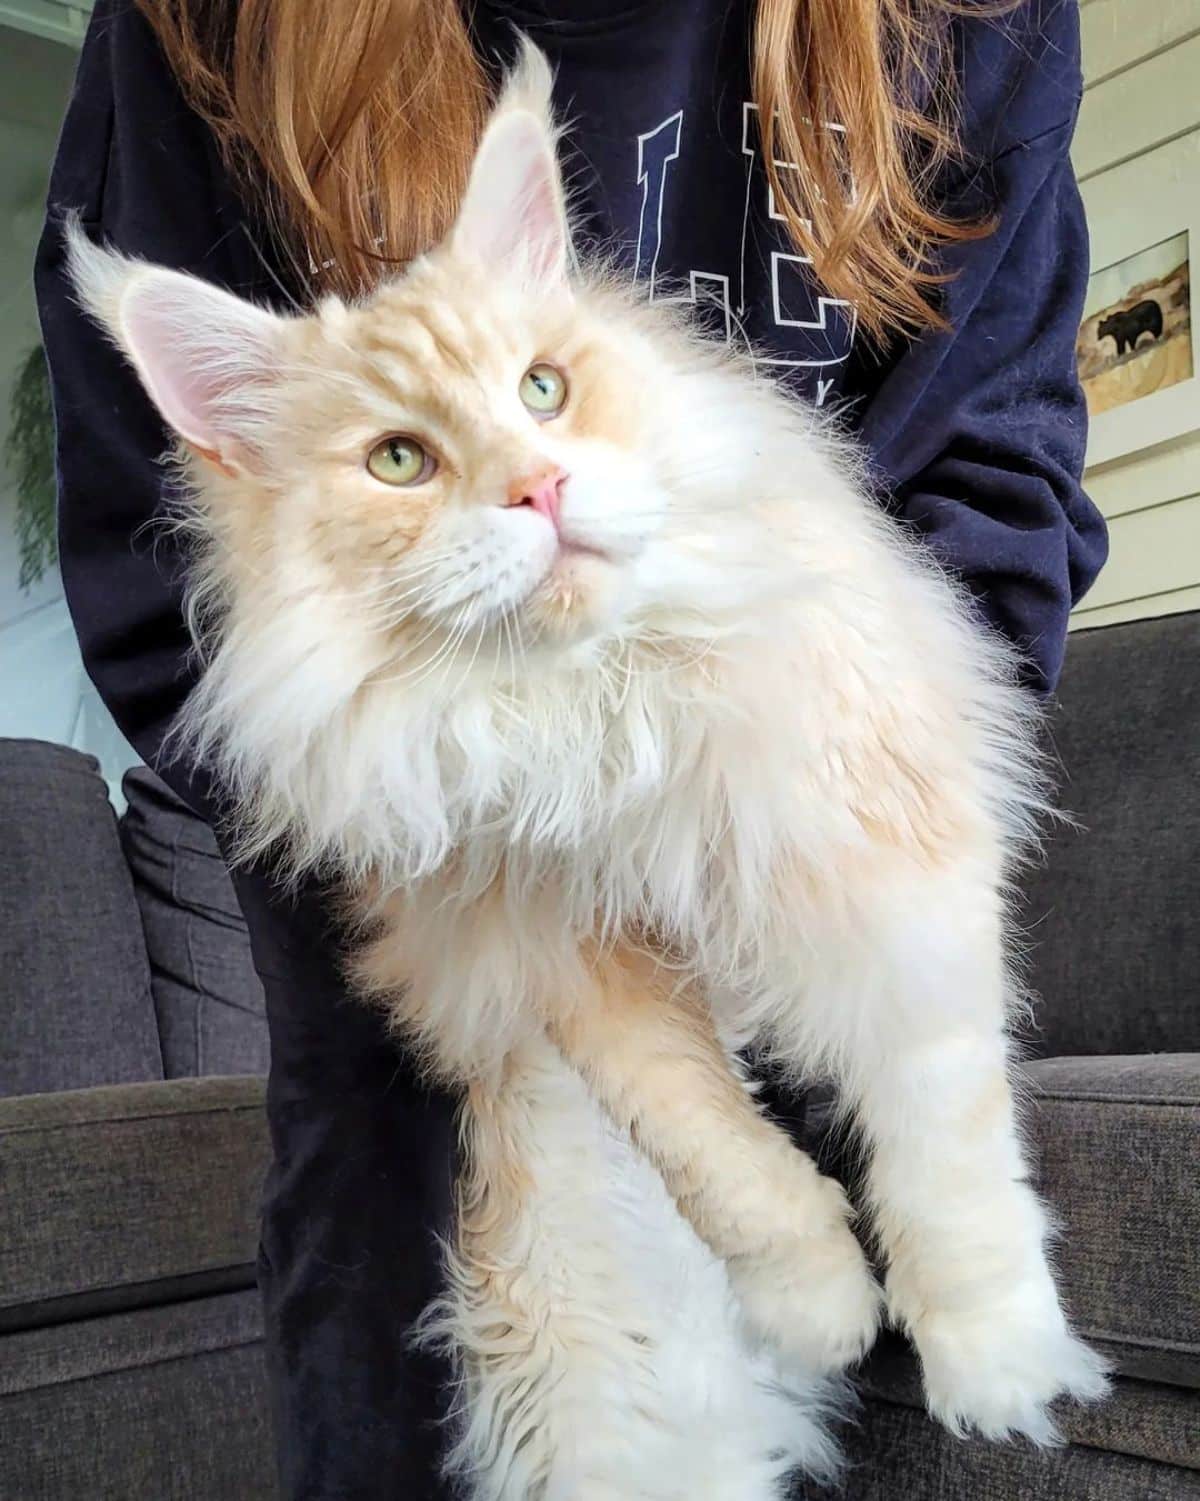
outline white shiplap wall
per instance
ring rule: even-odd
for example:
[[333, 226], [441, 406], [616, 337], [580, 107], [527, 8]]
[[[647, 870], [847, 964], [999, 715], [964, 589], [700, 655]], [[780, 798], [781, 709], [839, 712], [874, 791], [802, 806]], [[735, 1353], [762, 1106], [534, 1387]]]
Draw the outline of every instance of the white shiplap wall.
[[[78, 4], [72, 4], [67, 0], [0, 0], [0, 24], [12, 30], [75, 47], [81, 45], [91, 12], [91, 0], [83, 0]], [[4, 33], [0, 31], [0, 44], [4, 39]]]
[[[1165, 153], [1174, 169], [1174, 179], [1193, 182], [1200, 196], [1200, 0], [1083, 0], [1082, 19], [1085, 92], [1073, 153], [1095, 245], [1103, 244], [1106, 228], [1130, 212], [1130, 185], [1150, 153]], [[1200, 607], [1200, 404], [1197, 400], [1196, 434], [1136, 452], [1088, 471], [1087, 487], [1110, 523], [1111, 551], [1109, 564], [1073, 618], [1076, 629]], [[1194, 263], [1200, 246], [1192, 245]]]

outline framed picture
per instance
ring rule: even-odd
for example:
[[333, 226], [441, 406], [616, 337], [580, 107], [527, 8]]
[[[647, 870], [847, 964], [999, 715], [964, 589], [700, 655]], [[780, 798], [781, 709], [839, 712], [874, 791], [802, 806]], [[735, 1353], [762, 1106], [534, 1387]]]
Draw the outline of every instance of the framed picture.
[[[1103, 200], [1088, 202], [1093, 268], [1076, 348], [1079, 373], [1091, 420], [1087, 458], [1089, 468], [1200, 428], [1200, 352], [1192, 310], [1193, 261], [1200, 255], [1200, 160], [1183, 161], [1167, 146], [1126, 164], [1135, 170], [1124, 183], [1105, 183]], [[1137, 201], [1121, 198], [1122, 185]]]

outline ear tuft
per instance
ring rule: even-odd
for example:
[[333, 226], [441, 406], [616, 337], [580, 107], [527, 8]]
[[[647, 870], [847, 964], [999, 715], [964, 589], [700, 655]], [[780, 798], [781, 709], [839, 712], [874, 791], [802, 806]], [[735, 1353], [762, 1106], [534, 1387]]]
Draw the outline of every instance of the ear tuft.
[[556, 155], [556, 133], [551, 114], [552, 73], [543, 52], [523, 37], [517, 61], [508, 76], [477, 152], [453, 237], [455, 247], [536, 285], [562, 283], [566, 275], [569, 235], [563, 190]]
[[64, 237], [68, 275], [81, 305], [118, 343], [119, 305], [121, 296], [129, 281], [143, 267], [139, 262], [94, 244], [88, 238], [77, 214], [70, 214], [64, 222]]
[[127, 356], [166, 422], [191, 446], [230, 469], [251, 467], [273, 417], [273, 397], [287, 321], [196, 277], [133, 260], [89, 242], [78, 220], [69, 220], [65, 229], [69, 272], [81, 302]]
[[498, 115], [507, 111], [523, 111], [532, 114], [540, 120], [552, 144], [556, 138], [552, 107], [553, 72], [545, 53], [525, 35], [521, 35], [516, 59], [505, 78], [494, 113]]

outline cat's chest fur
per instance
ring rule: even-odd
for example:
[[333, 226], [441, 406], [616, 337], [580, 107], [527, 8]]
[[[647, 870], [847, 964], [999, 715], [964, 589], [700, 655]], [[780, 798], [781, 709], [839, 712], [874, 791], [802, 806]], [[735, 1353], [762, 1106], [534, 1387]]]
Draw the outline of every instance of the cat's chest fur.
[[477, 925], [482, 905], [504, 905], [515, 925], [550, 926], [578, 941], [590, 935], [652, 931], [687, 953], [716, 944], [742, 950], [774, 904], [780, 881], [795, 883], [800, 871], [827, 868], [866, 836], [856, 805], [855, 771], [815, 693], [810, 698], [776, 689], [794, 674], [794, 664], [756, 643], [692, 644], [669, 653], [633, 642], [570, 670], [529, 673], [508, 689], [487, 682], [468, 687], [427, 721], [409, 726], [391, 762], [392, 858], [386, 882], [417, 908], [435, 901], [444, 913], [458, 913], [465, 931]]

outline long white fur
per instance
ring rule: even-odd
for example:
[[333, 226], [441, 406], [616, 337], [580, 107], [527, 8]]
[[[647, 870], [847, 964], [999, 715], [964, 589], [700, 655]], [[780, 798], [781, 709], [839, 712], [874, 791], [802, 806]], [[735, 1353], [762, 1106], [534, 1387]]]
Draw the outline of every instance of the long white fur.
[[[835, 1474], [839, 1460], [825, 1423], [846, 1404], [838, 1384], [783, 1373], [768, 1351], [747, 1346], [724, 1267], [683, 1222], [653, 1168], [600, 1116], [579, 1078], [544, 1039], [533, 1039], [514, 1059], [487, 1115], [528, 1173], [520, 1218], [490, 1240], [487, 1269], [448, 1247], [448, 1292], [429, 1312], [421, 1332], [425, 1342], [442, 1346], [460, 1363], [462, 1384], [449, 1467], [472, 1480], [477, 1501], [578, 1501], [673, 1501], [684, 1496], [702, 1501], [771, 1501], [796, 1465], [824, 1479]], [[470, 1150], [486, 1164], [487, 1144], [474, 1142]], [[497, 1284], [509, 1289], [502, 1307], [494, 1299]]]
[[[433, 1325], [462, 1355], [466, 1411], [456, 1458], [482, 1501], [773, 1497], [790, 1463], [827, 1468], [829, 1449], [811, 1419], [821, 1388], [781, 1368], [737, 1328], [723, 1269], [673, 1210], [656, 1175], [613, 1131], [544, 1037], [535, 997], [571, 996], [581, 981], [580, 940], [632, 932], [658, 934], [704, 979], [725, 1034], [771, 1051], [795, 1076], [830, 1074], [873, 1146], [869, 1191], [877, 1236], [890, 1261], [888, 1306], [919, 1346], [931, 1408], [953, 1428], [1054, 1439], [1047, 1403], [1061, 1391], [1092, 1398], [1104, 1389], [1101, 1364], [1066, 1329], [1046, 1259], [1047, 1221], [1031, 1190], [1007, 1088], [1005, 1025], [1016, 991], [1005, 964], [1005, 885], [1045, 803], [1034, 745], [1036, 716], [1008, 649], [982, 631], [957, 589], [871, 502], [851, 450], [733, 357], [714, 350], [660, 309], [587, 274], [574, 287], [623, 327], [659, 402], [645, 478], [627, 477], [637, 503], [584, 517], [625, 563], [622, 598], [606, 626], [568, 645], [506, 652], [499, 629], [473, 660], [392, 683], [372, 612], [317, 589], [298, 565], [257, 579], [247, 608], [214, 520], [196, 589], [216, 605], [205, 620], [206, 673], [185, 712], [191, 746], [215, 758], [244, 812], [246, 848], [286, 847], [292, 870], [322, 867], [405, 891], [428, 1044], [443, 1068], [491, 1087], [531, 1176], [527, 1210], [510, 1248], [531, 1323], [529, 1340], [497, 1348], [494, 1313], [473, 1299], [477, 1269], [458, 1262]], [[127, 343], [126, 300], [147, 288], [146, 276], [77, 239], [73, 254], [82, 298]], [[548, 141], [548, 72], [529, 51], [497, 114], [539, 119]], [[242, 410], [229, 396], [225, 418], [249, 446], [269, 420], [260, 383]], [[925, 851], [916, 813], [954, 831], [937, 852]], [[480, 905], [503, 866], [505, 899]], [[460, 579], [445, 575], [447, 619]]]

